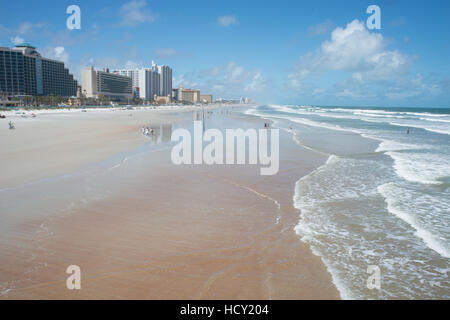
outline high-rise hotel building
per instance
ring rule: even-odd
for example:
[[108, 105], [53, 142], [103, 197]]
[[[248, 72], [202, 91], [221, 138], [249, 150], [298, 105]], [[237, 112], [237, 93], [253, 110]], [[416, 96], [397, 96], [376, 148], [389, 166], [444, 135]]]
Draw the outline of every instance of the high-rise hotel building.
[[152, 61], [152, 68], [126, 69], [114, 70], [115, 74], [127, 76], [132, 78], [132, 83], [134, 88], [138, 88], [136, 92], [139, 92], [139, 98], [146, 100], [153, 100], [155, 96], [168, 96], [172, 91], [172, 69], [167, 66], [159, 66]]
[[152, 67], [153, 68], [125, 69], [115, 70], [114, 73], [117, 74], [131, 77], [133, 86], [139, 94], [138, 98], [145, 100], [153, 100], [155, 94], [158, 95], [160, 88], [160, 77], [157, 71], [157, 69]]
[[160, 77], [158, 73], [155, 69], [151, 68], [143, 68], [139, 70], [138, 76], [139, 82], [139, 88], [140, 98], [144, 100], [154, 100], [155, 95], [158, 95], [160, 88]]
[[0, 95], [13, 96], [57, 95], [62, 96], [75, 96], [77, 91], [77, 82], [69, 71], [65, 66], [63, 62], [42, 57], [36, 50], [36, 48], [24, 42], [12, 49], [0, 47]]
[[82, 93], [89, 98], [97, 98], [101, 95], [112, 100], [124, 100], [132, 98], [132, 77], [121, 75], [109, 72], [109, 68], [102, 71], [97, 71], [92, 67], [88, 67], [82, 71]]
[[158, 73], [160, 77], [160, 81], [159, 96], [164, 96], [171, 95], [172, 91], [172, 69], [167, 66], [163, 65], [161, 66], [156, 66]]

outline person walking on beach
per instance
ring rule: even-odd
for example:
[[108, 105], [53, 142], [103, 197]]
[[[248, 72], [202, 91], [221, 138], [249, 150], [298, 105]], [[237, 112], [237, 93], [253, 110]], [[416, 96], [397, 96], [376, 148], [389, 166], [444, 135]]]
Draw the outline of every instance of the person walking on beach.
[[407, 128], [407, 132], [405, 133], [409, 134], [410, 132], [410, 128]]

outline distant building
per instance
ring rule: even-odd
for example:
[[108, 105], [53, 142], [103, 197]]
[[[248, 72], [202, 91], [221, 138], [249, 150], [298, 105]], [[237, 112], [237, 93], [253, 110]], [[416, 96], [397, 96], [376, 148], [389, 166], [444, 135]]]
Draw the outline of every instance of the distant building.
[[179, 98], [179, 89], [177, 88], [173, 88], [172, 91], [172, 99], [175, 100], [179, 101], [178, 96]]
[[153, 100], [157, 103], [160, 104], [170, 104], [172, 100], [171, 97], [171, 95], [163, 96], [159, 96], [155, 95]]
[[156, 68], [157, 71], [159, 75], [160, 79], [159, 96], [164, 96], [171, 95], [172, 91], [172, 69], [169, 67], [164, 65], [160, 66], [157, 65], [153, 63], [153, 67]]
[[160, 82], [160, 77], [157, 71], [152, 68], [143, 68], [139, 70], [138, 74], [139, 84], [139, 93], [141, 99], [149, 101], [154, 99], [154, 96], [159, 94]]
[[36, 48], [26, 43], [17, 45], [12, 49], [0, 47], [0, 94], [7, 96], [15, 96], [30, 95], [28, 96], [43, 95], [74, 96], [77, 94], [77, 82], [69, 71], [65, 66], [63, 62], [42, 57], [36, 50]]
[[212, 103], [213, 101], [213, 96], [209, 94], [201, 94], [200, 97], [200, 102], [203, 103]]
[[154, 62], [152, 60], [152, 68], [121, 69], [113, 71], [116, 74], [127, 76], [132, 78], [132, 83], [133, 87], [139, 88], [139, 98], [146, 100], [153, 100], [154, 95], [163, 96], [171, 95], [172, 91], [172, 69], [166, 65], [159, 66]]
[[139, 87], [139, 79], [138, 77], [139, 73], [139, 69], [121, 69], [113, 71], [113, 73], [125, 76], [132, 78], [132, 86], [135, 87]]
[[132, 98], [133, 94], [132, 87], [132, 81], [131, 77], [110, 73], [108, 68], [103, 71], [96, 71], [93, 67], [89, 67], [82, 71], [82, 89], [84, 94], [88, 97], [98, 98], [101, 95], [112, 100], [124, 100]]
[[133, 98], [138, 99], [139, 99], [140, 95], [140, 88], [138, 87], [133, 87]]
[[180, 87], [178, 91], [178, 99], [176, 100], [192, 103], [196, 103], [200, 102], [200, 90], [191, 89], [183, 88], [184, 87], [180, 85]]
[[77, 87], [77, 89], [76, 98], [78, 99], [82, 98], [82, 88], [79, 84]]

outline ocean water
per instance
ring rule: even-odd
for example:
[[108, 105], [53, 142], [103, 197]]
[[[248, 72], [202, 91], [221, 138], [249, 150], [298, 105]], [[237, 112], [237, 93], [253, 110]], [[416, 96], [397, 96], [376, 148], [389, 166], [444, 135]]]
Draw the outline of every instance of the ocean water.
[[[308, 243], [316, 255], [320, 256], [332, 276], [333, 281], [344, 299], [450, 299], [450, 109], [410, 108], [363, 108], [319, 107], [288, 105], [268, 105], [245, 111], [246, 113], [273, 120], [275, 126], [288, 130], [299, 145], [327, 155], [328, 159], [323, 166], [297, 181], [293, 198], [294, 204], [301, 212], [295, 231], [301, 240]], [[370, 264], [380, 267], [380, 289], [368, 289], [367, 280], [371, 274], [366, 270]]]

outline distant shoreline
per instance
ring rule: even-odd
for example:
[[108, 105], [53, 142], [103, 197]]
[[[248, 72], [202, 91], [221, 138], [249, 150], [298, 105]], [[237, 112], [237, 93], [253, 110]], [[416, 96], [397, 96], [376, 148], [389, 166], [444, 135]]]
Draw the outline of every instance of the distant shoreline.
[[16, 115], [21, 112], [42, 113], [66, 113], [79, 112], [91, 110], [100, 111], [153, 111], [173, 111], [177, 112], [182, 111], [189, 111], [205, 109], [206, 110], [210, 109], [225, 108], [248, 107], [254, 107], [258, 104], [235, 104], [213, 103], [212, 104], [200, 105], [188, 105], [174, 104], [154, 106], [152, 105], [131, 105], [109, 106], [103, 106], [99, 105], [95, 106], [67, 106], [61, 107], [57, 106], [53, 107], [12, 107], [0, 108], [0, 114], [8, 116]]

